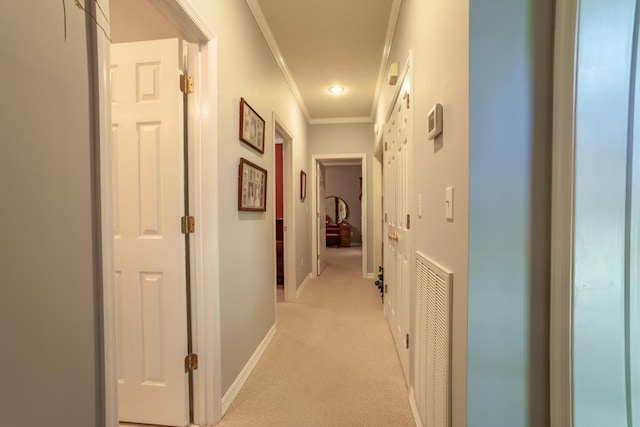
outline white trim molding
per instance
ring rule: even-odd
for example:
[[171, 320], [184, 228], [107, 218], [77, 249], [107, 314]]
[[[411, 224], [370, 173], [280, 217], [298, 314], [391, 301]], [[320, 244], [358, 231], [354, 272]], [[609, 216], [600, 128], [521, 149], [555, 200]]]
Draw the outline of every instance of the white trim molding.
[[386, 81], [388, 60], [391, 52], [392, 44], [401, 8], [402, 0], [394, 0], [392, 4], [389, 19], [385, 43], [382, 56], [374, 98], [372, 105], [371, 117], [374, 118], [376, 113], [377, 107], [382, 90], [383, 87]]
[[298, 288], [296, 292], [296, 300], [299, 298], [309, 283], [313, 276], [312, 277], [312, 273], [309, 273], [302, 283]]
[[[98, 115], [100, 170], [101, 237], [102, 251], [102, 291], [103, 341], [104, 353], [103, 358], [105, 421], [105, 426], [112, 427], [119, 425], [117, 385], [116, 328], [114, 280], [115, 263], [113, 245], [113, 231], [112, 168], [112, 160], [111, 137], [112, 132], [110, 74], [111, 67], [110, 60], [110, 42], [100, 28], [96, 28], [96, 66], [94, 70], [97, 74], [98, 103], [97, 107]], [[109, 1], [102, 6], [104, 14], [97, 14], [98, 19], [96, 23], [110, 30], [109, 23]]]
[[573, 344], [573, 256], [575, 161], [575, 109], [578, 12], [578, 0], [557, 0], [556, 13], [553, 126], [552, 207], [551, 288], [550, 339], [550, 403], [551, 427], [573, 427], [573, 366], [572, 362]]
[[[297, 186], [293, 183], [297, 182], [294, 176], [294, 136], [275, 111], [272, 114], [272, 140], [276, 141], [276, 132], [282, 136], [283, 140], [283, 179], [284, 185], [283, 192], [284, 240], [284, 247], [289, 249], [285, 250], [284, 259], [284, 294], [286, 302], [290, 302], [295, 301], [294, 297], [296, 290], [296, 262], [297, 256], [295, 236], [296, 236], [296, 216], [295, 205]], [[271, 182], [271, 191], [275, 196], [275, 178]], [[272, 164], [273, 170], [275, 170], [275, 155]], [[275, 240], [275, 222], [273, 235]], [[276, 261], [274, 249], [274, 264]]]
[[219, 228], [218, 213], [219, 209], [218, 184], [219, 179], [215, 169], [207, 166], [218, 162], [218, 141], [217, 133], [211, 130], [217, 129], [217, 73], [217, 39], [212, 39], [205, 45], [201, 44], [200, 65], [200, 91], [200, 104], [197, 113], [201, 118], [199, 137], [195, 139], [193, 151], [194, 172], [193, 194], [194, 212], [198, 219], [207, 218], [211, 221], [200, 221], [196, 228], [194, 258], [195, 265], [192, 269], [194, 288], [192, 292], [195, 298], [193, 305], [195, 312], [193, 339], [196, 350], [200, 356], [200, 367], [194, 376], [194, 420], [200, 424], [216, 424], [222, 417], [221, 402], [222, 398], [221, 383], [221, 332], [220, 327]]
[[416, 424], [416, 427], [424, 427], [419, 412], [416, 400], [415, 399], [415, 393], [413, 387], [410, 387], [409, 392], [409, 401], [414, 420]]
[[365, 116], [363, 117], [347, 117], [325, 118], [311, 119], [309, 122], [310, 125], [337, 124], [341, 124], [364, 123], [373, 123], [372, 117]]
[[279, 47], [259, 4], [258, 0], [246, 0], [249, 7], [273, 54], [276, 61], [282, 72], [285, 79], [291, 90], [293, 95], [296, 100], [298, 105], [307, 121], [310, 122], [311, 118], [303, 98], [291, 73], [281, 52]]
[[[369, 123], [373, 121], [381, 92], [386, 80], [386, 71], [396, 27], [400, 12], [402, 0], [394, 0], [391, 6], [384, 47], [381, 59], [373, 102], [370, 116], [364, 117], [331, 118], [319, 119], [312, 119], [299, 89], [288, 67], [277, 42], [273, 34], [261, 8], [258, 0], [246, 0], [247, 4], [264, 36], [283, 75], [292, 92], [295, 99], [308, 123], [312, 125], [319, 124]], [[175, 0], [182, 2], [187, 0]]]
[[168, 18], [170, 22], [178, 28], [183, 36], [191, 42], [196, 42], [204, 44], [216, 38], [215, 34], [204, 18], [195, 8], [189, 0], [158, 0], [153, 2], [154, 7], [166, 17]]
[[222, 399], [222, 416], [226, 413], [251, 374], [275, 335], [276, 333], [276, 325], [274, 324], [269, 331], [263, 340], [257, 348], [240, 373], [233, 383], [229, 388]]
[[[188, 41], [197, 44], [198, 55], [195, 73], [201, 77], [194, 96], [195, 108], [191, 109], [189, 120], [193, 128], [193, 137], [190, 141], [193, 154], [191, 176], [193, 196], [193, 208], [196, 216], [210, 221], [200, 221], [192, 242], [193, 256], [191, 263], [192, 268], [193, 324], [193, 345], [200, 357], [199, 369], [194, 372], [194, 421], [201, 425], [216, 425], [221, 418], [220, 329], [219, 281], [217, 264], [219, 256], [218, 237], [217, 174], [208, 165], [216, 163], [218, 142], [216, 133], [211, 130], [217, 128], [217, 42], [214, 32], [188, 0], [160, 0], [153, 4], [172, 24], [181, 29]], [[118, 426], [118, 408], [116, 367], [117, 355], [115, 334], [114, 265], [113, 219], [112, 214], [113, 199], [111, 184], [112, 162], [110, 77], [110, 43], [99, 29], [97, 40], [97, 63], [95, 69], [97, 74], [100, 145], [100, 190], [102, 223], [103, 299], [104, 332], [105, 412], [105, 426], [110, 427]], [[102, 6], [107, 23], [109, 18], [108, 1]]]
[[[399, 74], [398, 82], [402, 82], [408, 77], [411, 83], [414, 83], [413, 76], [409, 74], [413, 71], [413, 50], [410, 48], [407, 60], [404, 64], [402, 69]], [[400, 95], [403, 88], [403, 84], [397, 84], [389, 103], [386, 107], [386, 112], [384, 118], [384, 123], [387, 123], [391, 116], [393, 112], [394, 105], [395, 105], [397, 100]], [[382, 141], [383, 137], [379, 140]]]
[[321, 164], [326, 167], [337, 166], [361, 166], [361, 162], [360, 159], [348, 159], [341, 161], [340, 161], [336, 159], [332, 159], [324, 161], [320, 161]]
[[326, 165], [325, 160], [336, 160], [353, 159], [360, 160], [362, 175], [362, 197], [361, 204], [364, 208], [362, 211], [361, 229], [363, 230], [362, 237], [362, 277], [367, 278], [369, 274], [367, 270], [369, 241], [368, 240], [369, 231], [368, 216], [368, 199], [370, 196], [368, 193], [368, 181], [367, 169], [368, 157], [366, 153], [351, 153], [349, 154], [332, 154], [312, 155], [311, 158], [311, 190], [311, 200], [312, 242], [312, 271], [311, 273], [313, 277], [318, 276], [318, 263], [315, 261], [318, 256], [318, 231], [316, 214], [319, 210], [317, 203], [317, 172], [316, 163], [321, 163]]

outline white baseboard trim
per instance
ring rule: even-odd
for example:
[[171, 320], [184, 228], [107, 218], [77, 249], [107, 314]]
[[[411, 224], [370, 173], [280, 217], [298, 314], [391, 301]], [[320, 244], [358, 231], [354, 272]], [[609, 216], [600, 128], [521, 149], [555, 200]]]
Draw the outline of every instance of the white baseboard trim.
[[312, 273], [309, 273], [300, 286], [297, 290], [296, 293], [296, 300], [298, 299], [306, 287], [309, 283], [312, 278]]
[[242, 370], [234, 382], [227, 391], [223, 397], [222, 402], [222, 413], [223, 417], [227, 411], [245, 383], [275, 335], [276, 331], [276, 325], [274, 324]]
[[416, 401], [415, 400], [415, 395], [413, 387], [410, 387], [409, 396], [409, 401], [410, 405], [414, 418], [417, 427], [424, 427], [418, 410]]

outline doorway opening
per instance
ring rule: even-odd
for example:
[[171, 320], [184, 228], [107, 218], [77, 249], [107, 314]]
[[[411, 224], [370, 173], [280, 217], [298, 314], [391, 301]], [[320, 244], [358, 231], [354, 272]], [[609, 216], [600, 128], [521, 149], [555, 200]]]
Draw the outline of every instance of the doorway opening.
[[275, 205], [276, 251], [276, 298], [277, 302], [285, 302], [284, 289], [285, 280], [284, 257], [285, 248], [284, 245], [284, 196], [283, 167], [283, 151], [284, 145], [282, 136], [276, 128], [274, 148], [275, 164], [275, 195], [276, 201]]
[[[276, 274], [275, 280], [276, 294], [276, 302], [293, 302], [297, 298], [295, 278], [295, 237], [294, 192], [292, 164], [293, 160], [292, 153], [293, 136], [287, 129], [277, 115], [273, 113], [272, 123], [273, 127], [274, 153], [274, 168], [276, 172], [276, 178], [274, 182], [276, 200], [274, 204], [276, 249], [275, 254]], [[281, 182], [277, 180], [280, 173]], [[280, 160], [276, 159], [280, 155]]]
[[[215, 132], [207, 132], [216, 108], [208, 103], [215, 86], [215, 78], [209, 79], [216, 53], [213, 34], [196, 11], [179, 0], [137, 1], [111, 0], [103, 9], [115, 51], [111, 51], [112, 43], [102, 36], [96, 39], [100, 142], [100, 164], [103, 270], [105, 425], [117, 426], [120, 420], [148, 424], [186, 426], [192, 424], [216, 424], [221, 414], [220, 380], [210, 373], [219, 364], [219, 309], [215, 260], [218, 252], [215, 195], [203, 196], [202, 187], [218, 188], [214, 168], [201, 166], [214, 164]], [[180, 92], [180, 71], [195, 79], [195, 89], [187, 95]], [[122, 391], [126, 376], [148, 392], [143, 393]], [[163, 251], [151, 248], [163, 244], [178, 252], [167, 261], [161, 260]], [[142, 354], [141, 359], [129, 364], [124, 360], [133, 353]], [[123, 246], [122, 231], [129, 229], [129, 242]], [[166, 405], [160, 395], [170, 389], [171, 394]], [[166, 292], [170, 287], [178, 300]], [[200, 218], [209, 218], [205, 227]], [[126, 400], [126, 409], [118, 403]]]
[[[369, 277], [367, 239], [370, 231], [368, 227], [367, 190], [367, 181], [366, 154], [356, 154], [330, 155], [318, 155], [312, 156], [312, 203], [316, 221], [313, 228], [312, 246], [313, 250], [312, 257], [317, 261], [313, 263], [313, 272], [316, 276], [321, 275], [327, 264], [327, 251], [330, 251], [332, 256], [338, 256], [342, 247], [342, 255], [361, 255], [362, 273], [363, 277]], [[345, 252], [346, 248], [352, 248]]]

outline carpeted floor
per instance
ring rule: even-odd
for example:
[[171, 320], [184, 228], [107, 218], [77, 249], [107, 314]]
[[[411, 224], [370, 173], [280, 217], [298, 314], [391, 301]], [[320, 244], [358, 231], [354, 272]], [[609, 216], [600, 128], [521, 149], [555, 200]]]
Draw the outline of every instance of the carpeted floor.
[[379, 290], [373, 285], [374, 280], [361, 278], [361, 248], [327, 248], [328, 266], [321, 276], [312, 280], [296, 303], [282, 303], [277, 305], [277, 333], [252, 374], [219, 425], [224, 427], [233, 426], [415, 426], [408, 400], [407, 389], [389, 329], [383, 314]]

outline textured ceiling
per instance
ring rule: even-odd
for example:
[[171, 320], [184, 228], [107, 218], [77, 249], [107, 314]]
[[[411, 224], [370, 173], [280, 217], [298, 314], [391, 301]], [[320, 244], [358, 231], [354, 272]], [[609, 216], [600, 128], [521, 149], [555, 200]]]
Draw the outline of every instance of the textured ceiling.
[[[293, 79], [298, 88], [311, 119], [322, 119], [370, 117], [372, 113], [377, 83], [394, 0], [256, 0], [259, 5]], [[339, 96], [331, 95], [327, 90], [331, 84], [339, 84], [347, 89]]]

